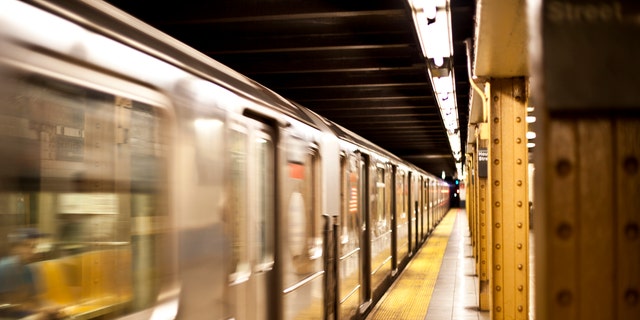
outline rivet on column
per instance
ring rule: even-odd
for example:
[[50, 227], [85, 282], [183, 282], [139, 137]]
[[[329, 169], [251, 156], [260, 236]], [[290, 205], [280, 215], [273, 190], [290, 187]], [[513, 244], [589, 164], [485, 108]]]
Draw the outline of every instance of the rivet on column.
[[629, 223], [625, 226], [624, 233], [627, 239], [631, 241], [633, 240], [637, 240], [639, 235], [639, 228], [637, 223], [636, 223], [630, 222], [632, 223]]
[[630, 156], [624, 159], [623, 165], [625, 172], [630, 175], [635, 175], [638, 171], [639, 166], [637, 157]]
[[564, 306], [569, 306], [572, 302], [573, 296], [572, 298], [572, 293], [568, 290], [562, 290], [557, 294], [556, 299], [559, 305]]
[[565, 222], [563, 222], [557, 227], [556, 232], [557, 236], [562, 239], [566, 240], [569, 239], [572, 235], [572, 231], [573, 233], [572, 227], [569, 223]]
[[565, 159], [560, 159], [556, 164], [556, 173], [561, 177], [566, 177], [572, 170], [572, 165], [569, 160]]
[[639, 296], [638, 291], [635, 289], [627, 289], [627, 291], [625, 293], [625, 301], [628, 305], [632, 306], [636, 306], [638, 304]]

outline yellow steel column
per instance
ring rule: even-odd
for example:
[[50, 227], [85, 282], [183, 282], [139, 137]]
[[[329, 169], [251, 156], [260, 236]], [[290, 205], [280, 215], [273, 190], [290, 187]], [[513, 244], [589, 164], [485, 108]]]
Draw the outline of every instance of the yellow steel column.
[[490, 168], [489, 185], [491, 192], [491, 248], [492, 254], [490, 283], [492, 290], [491, 319], [528, 319], [528, 277], [529, 263], [528, 240], [529, 235], [528, 220], [528, 154], [526, 134], [526, 102], [527, 94], [524, 78], [507, 78], [491, 80], [490, 111], [489, 119], [490, 129], [490, 151], [489, 156]]
[[475, 267], [473, 272], [478, 273], [478, 253], [476, 236], [478, 232], [477, 220], [476, 199], [476, 181], [475, 176], [476, 165], [475, 165], [477, 154], [472, 144], [469, 144], [467, 148], [467, 171], [466, 179], [467, 201], [466, 200], [467, 208], [467, 214], [469, 217], [469, 228], [472, 235], [472, 247]]
[[546, 154], [545, 187], [541, 189], [545, 198], [546, 209], [543, 227], [547, 235], [541, 251], [545, 256], [541, 265], [544, 293], [539, 293], [541, 319], [640, 319], [640, 209], [640, 176], [639, 172], [640, 146], [640, 119], [631, 117], [627, 119], [605, 117], [580, 119], [560, 117], [552, 117], [547, 123]]
[[[490, 209], [488, 206], [491, 194], [486, 191], [488, 191], [487, 180], [487, 175], [483, 176], [476, 174], [478, 188], [477, 189], [478, 198], [477, 207], [479, 226], [479, 269], [478, 273], [479, 285], [479, 309], [487, 312], [490, 308], [490, 293], [491, 293], [488, 269], [489, 263], [490, 252], [489, 248], [490, 238], [488, 234], [490, 222]], [[489, 129], [487, 124], [481, 124], [479, 133], [477, 137], [477, 144], [479, 152], [478, 160], [486, 163], [488, 158], [488, 145], [487, 140], [489, 133]]]
[[616, 129], [615, 136], [617, 143], [615, 161], [617, 199], [616, 200], [617, 223], [615, 230], [618, 246], [616, 253], [616, 259], [614, 271], [618, 276], [616, 295], [617, 299], [618, 319], [640, 319], [640, 189], [640, 118], [635, 120], [625, 119], [618, 119], [615, 125]]

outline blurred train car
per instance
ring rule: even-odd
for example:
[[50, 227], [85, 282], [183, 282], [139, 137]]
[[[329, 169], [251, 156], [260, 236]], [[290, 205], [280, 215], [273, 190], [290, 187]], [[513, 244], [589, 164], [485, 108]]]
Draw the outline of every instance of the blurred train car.
[[0, 260], [0, 319], [115, 319], [362, 319], [414, 254], [449, 208], [447, 184], [312, 112], [290, 102], [254, 82], [101, 1], [0, 1]]

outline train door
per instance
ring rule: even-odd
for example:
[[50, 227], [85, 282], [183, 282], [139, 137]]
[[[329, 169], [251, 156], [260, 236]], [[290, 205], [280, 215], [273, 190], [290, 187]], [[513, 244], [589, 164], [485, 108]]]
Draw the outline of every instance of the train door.
[[280, 298], [282, 319], [307, 319], [318, 317], [323, 314], [324, 306], [323, 295], [324, 291], [323, 230], [323, 224], [320, 207], [322, 196], [320, 192], [320, 153], [317, 145], [312, 141], [290, 135], [285, 140], [286, 155], [286, 161], [282, 178], [282, 215], [278, 217], [278, 235], [280, 239], [277, 262], [281, 272], [278, 276], [278, 283], [277, 288], [281, 289]]
[[346, 155], [342, 160], [341, 183], [342, 207], [339, 226], [338, 273], [339, 284], [338, 288], [339, 314], [339, 319], [349, 319], [356, 318], [360, 312], [360, 308], [368, 302], [367, 281], [368, 270], [365, 265], [366, 257], [366, 247], [368, 243], [364, 238], [364, 227], [366, 223], [366, 206], [367, 202], [366, 189], [366, 167], [365, 158], [359, 153]]
[[371, 161], [370, 170], [370, 179], [369, 192], [370, 196], [369, 217], [369, 230], [368, 234], [370, 241], [371, 287], [374, 294], [377, 294], [378, 290], [391, 273], [391, 235], [390, 206], [390, 196], [391, 190], [389, 165], [385, 163]]
[[430, 234], [432, 230], [431, 225], [432, 221], [431, 212], [431, 203], [430, 205], [431, 197], [430, 190], [431, 178], [426, 178], [425, 181], [424, 185], [425, 190], [424, 191], [425, 195], [424, 202], [425, 209], [426, 223], [427, 234]]
[[415, 250], [416, 245], [415, 243], [416, 233], [415, 229], [416, 217], [416, 212], [414, 203], [415, 199], [415, 191], [414, 193], [415, 185], [415, 180], [413, 172], [409, 172], [408, 177], [408, 205], [407, 209], [408, 219], [408, 236], [409, 254], [412, 255]]
[[[245, 117], [231, 122], [228, 143], [231, 158], [230, 167], [227, 224], [227, 230], [231, 236], [231, 249], [230, 298], [235, 319], [266, 319], [269, 314], [273, 314], [272, 303], [269, 299], [269, 284], [273, 276], [275, 231], [274, 224], [275, 214], [274, 193], [276, 189], [274, 176], [275, 166], [274, 136], [271, 128], [263, 123]], [[247, 309], [247, 303], [252, 307]]]
[[418, 198], [415, 202], [417, 208], [418, 216], [418, 220], [416, 221], [416, 225], [418, 237], [417, 236], [418, 245], [422, 244], [423, 235], [424, 233], [422, 228], [424, 217], [423, 204], [422, 206], [423, 200], [423, 177], [418, 175], [416, 186], [416, 193]]
[[429, 222], [428, 199], [428, 178], [424, 177], [421, 185], [422, 187], [422, 202], [421, 200], [422, 205], [421, 205], [423, 213], [422, 227], [423, 231], [423, 241], [428, 236], [429, 232]]
[[408, 194], [407, 183], [407, 176], [404, 170], [399, 169], [396, 173], [396, 193], [396, 249], [398, 264], [399, 264], [408, 256], [409, 244], [409, 225], [408, 205], [407, 198]]
[[436, 204], [437, 200], [437, 190], [438, 192], [437, 184], [437, 180], [432, 180], [431, 183], [431, 189], [430, 187], [431, 195], [430, 199], [431, 207], [431, 218], [432, 216], [431, 227], [434, 231], [438, 221], [437, 218], [437, 208]]
[[395, 275], [398, 269], [398, 232], [397, 228], [398, 214], [398, 204], [397, 179], [397, 166], [391, 166], [391, 180], [390, 184], [393, 189], [390, 195], [391, 197], [391, 228], [392, 234], [391, 234], [392, 270], [392, 276], [396, 276]]
[[371, 272], [371, 236], [370, 231], [371, 227], [370, 222], [370, 190], [371, 178], [369, 174], [370, 158], [366, 155], [358, 153], [359, 161], [360, 165], [359, 170], [361, 178], [359, 188], [361, 190], [360, 205], [362, 212], [362, 224], [360, 231], [362, 253], [361, 272], [362, 277], [361, 281], [362, 287], [362, 294], [360, 304], [360, 314], [367, 310], [371, 303], [372, 299], [371, 280], [370, 276]]
[[419, 175], [414, 175], [412, 180], [413, 208], [414, 215], [412, 224], [414, 232], [414, 249], [413, 247], [414, 252], [417, 251], [420, 245], [420, 232], [419, 228], [421, 216], [421, 209], [420, 202], [421, 196], [420, 191], [421, 179]]

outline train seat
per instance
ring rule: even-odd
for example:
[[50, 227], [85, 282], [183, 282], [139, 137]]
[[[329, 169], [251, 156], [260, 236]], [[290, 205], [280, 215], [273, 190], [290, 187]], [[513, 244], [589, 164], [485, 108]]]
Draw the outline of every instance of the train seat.
[[32, 269], [36, 272], [38, 281], [40, 297], [45, 304], [60, 306], [60, 313], [65, 316], [88, 319], [112, 312], [125, 306], [132, 299], [131, 272], [131, 254], [130, 249], [108, 249], [87, 252], [71, 256], [38, 262], [32, 265]]

